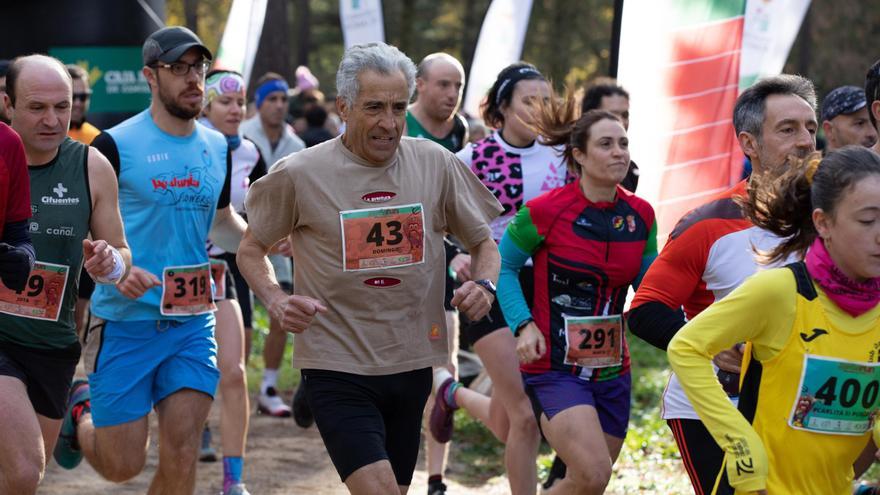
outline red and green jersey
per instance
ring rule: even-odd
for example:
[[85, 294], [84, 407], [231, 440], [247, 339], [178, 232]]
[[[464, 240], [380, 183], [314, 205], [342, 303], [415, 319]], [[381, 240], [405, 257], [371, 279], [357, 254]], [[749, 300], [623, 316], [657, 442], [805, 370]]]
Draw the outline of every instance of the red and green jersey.
[[[623, 357], [620, 365], [606, 368], [585, 368], [565, 363], [566, 347], [565, 317], [621, 315], [628, 289], [657, 254], [655, 214], [649, 203], [618, 186], [615, 202], [594, 203], [585, 198], [578, 183], [571, 183], [535, 198], [519, 211], [504, 235], [523, 254], [532, 256], [534, 263], [534, 298], [531, 316], [545, 337], [548, 351], [540, 360], [521, 367], [524, 372], [539, 373], [551, 370], [567, 371], [592, 380], [610, 379], [628, 373], [630, 365], [628, 349], [623, 339]], [[524, 298], [507, 297], [508, 292], [499, 286], [499, 295], [506, 319], [512, 325], [522, 321], [517, 315], [522, 315]], [[509, 245], [502, 241], [502, 273], [504, 268]]]

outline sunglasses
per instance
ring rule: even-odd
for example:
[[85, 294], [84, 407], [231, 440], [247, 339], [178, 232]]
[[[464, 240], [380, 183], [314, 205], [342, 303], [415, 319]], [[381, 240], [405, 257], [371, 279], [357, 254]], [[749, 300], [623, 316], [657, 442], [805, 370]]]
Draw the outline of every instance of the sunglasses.
[[91, 93], [74, 93], [71, 98], [75, 101], [85, 102], [89, 100], [90, 98]]

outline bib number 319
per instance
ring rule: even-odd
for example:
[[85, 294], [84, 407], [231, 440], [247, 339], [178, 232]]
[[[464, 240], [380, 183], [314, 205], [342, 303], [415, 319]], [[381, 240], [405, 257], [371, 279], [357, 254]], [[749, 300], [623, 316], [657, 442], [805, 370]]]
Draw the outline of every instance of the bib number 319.
[[166, 267], [163, 271], [163, 285], [162, 302], [160, 310], [161, 314], [167, 316], [188, 316], [209, 313], [215, 311], [216, 307], [213, 300], [210, 264], [206, 264], [171, 267]]

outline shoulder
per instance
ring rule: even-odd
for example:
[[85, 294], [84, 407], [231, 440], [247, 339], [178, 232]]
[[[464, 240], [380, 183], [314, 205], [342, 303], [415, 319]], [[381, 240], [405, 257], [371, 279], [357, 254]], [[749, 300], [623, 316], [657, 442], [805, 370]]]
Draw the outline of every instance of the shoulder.
[[213, 146], [222, 146], [224, 149], [228, 146], [225, 138], [219, 131], [212, 129], [197, 121], [195, 122], [195, 128], [200, 138], [208, 142]]
[[102, 133], [103, 134], [109, 134], [117, 138], [123, 138], [131, 135], [136, 136], [144, 131], [140, 127], [146, 124], [146, 119], [150, 119], [149, 108], [123, 121]]
[[300, 174], [332, 172], [334, 166], [345, 161], [345, 156], [339, 148], [338, 142], [340, 139], [338, 137], [288, 155], [280, 159], [274, 164], [266, 163], [270, 171], [283, 170], [290, 174]]
[[796, 297], [797, 291], [797, 283], [793, 271], [787, 267], [760, 270], [746, 279], [728, 298], [738, 293], [738, 297], [745, 297], [751, 300], [760, 302], [765, 307], [789, 307]]
[[573, 182], [564, 186], [553, 189], [533, 198], [526, 203], [533, 215], [538, 215], [553, 212], [575, 200], [580, 192], [576, 182]]
[[741, 184], [716, 196], [708, 202], [690, 211], [679, 220], [670, 235], [670, 241], [686, 235], [702, 234], [713, 238], [717, 238], [732, 232], [748, 228], [751, 224], [746, 220], [740, 207], [735, 200], [736, 195], [742, 191]]
[[429, 139], [404, 136], [400, 139], [399, 150], [400, 156], [406, 159], [426, 160], [430, 163], [446, 162], [453, 154], [441, 145]]
[[647, 223], [653, 223], [655, 216], [655, 211], [649, 202], [629, 191], [621, 186], [618, 186], [618, 200], [626, 203], [642, 217]]
[[[97, 148], [93, 146], [88, 146], [87, 171], [90, 182], [95, 182], [106, 185], [108, 181], [116, 182], [116, 174], [114, 169], [107, 157]], [[100, 194], [104, 187], [96, 188], [92, 187], [92, 194]]]

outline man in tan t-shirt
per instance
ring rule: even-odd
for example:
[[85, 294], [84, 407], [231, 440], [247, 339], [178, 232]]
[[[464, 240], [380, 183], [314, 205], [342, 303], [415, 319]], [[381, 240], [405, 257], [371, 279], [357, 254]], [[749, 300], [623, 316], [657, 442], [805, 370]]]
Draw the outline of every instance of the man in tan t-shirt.
[[[283, 159], [272, 172], [252, 185], [246, 202], [250, 225], [238, 251], [238, 263], [249, 284], [287, 331], [296, 332], [294, 366], [302, 368], [307, 398], [332, 461], [352, 494], [407, 493], [417, 457], [422, 412], [432, 383], [431, 367], [446, 363], [448, 348], [443, 304], [445, 267], [443, 236], [448, 231], [457, 236], [472, 254], [471, 279], [456, 292], [451, 303], [473, 320], [486, 316], [494, 299], [494, 284], [501, 262], [487, 223], [503, 210], [493, 196], [454, 155], [431, 141], [402, 138], [407, 105], [414, 89], [415, 65], [402, 52], [381, 42], [351, 47], [344, 55], [337, 74], [337, 107], [347, 127], [344, 135]], [[291, 239], [296, 267], [293, 296], [281, 291], [265, 257], [271, 246], [285, 237]]]

